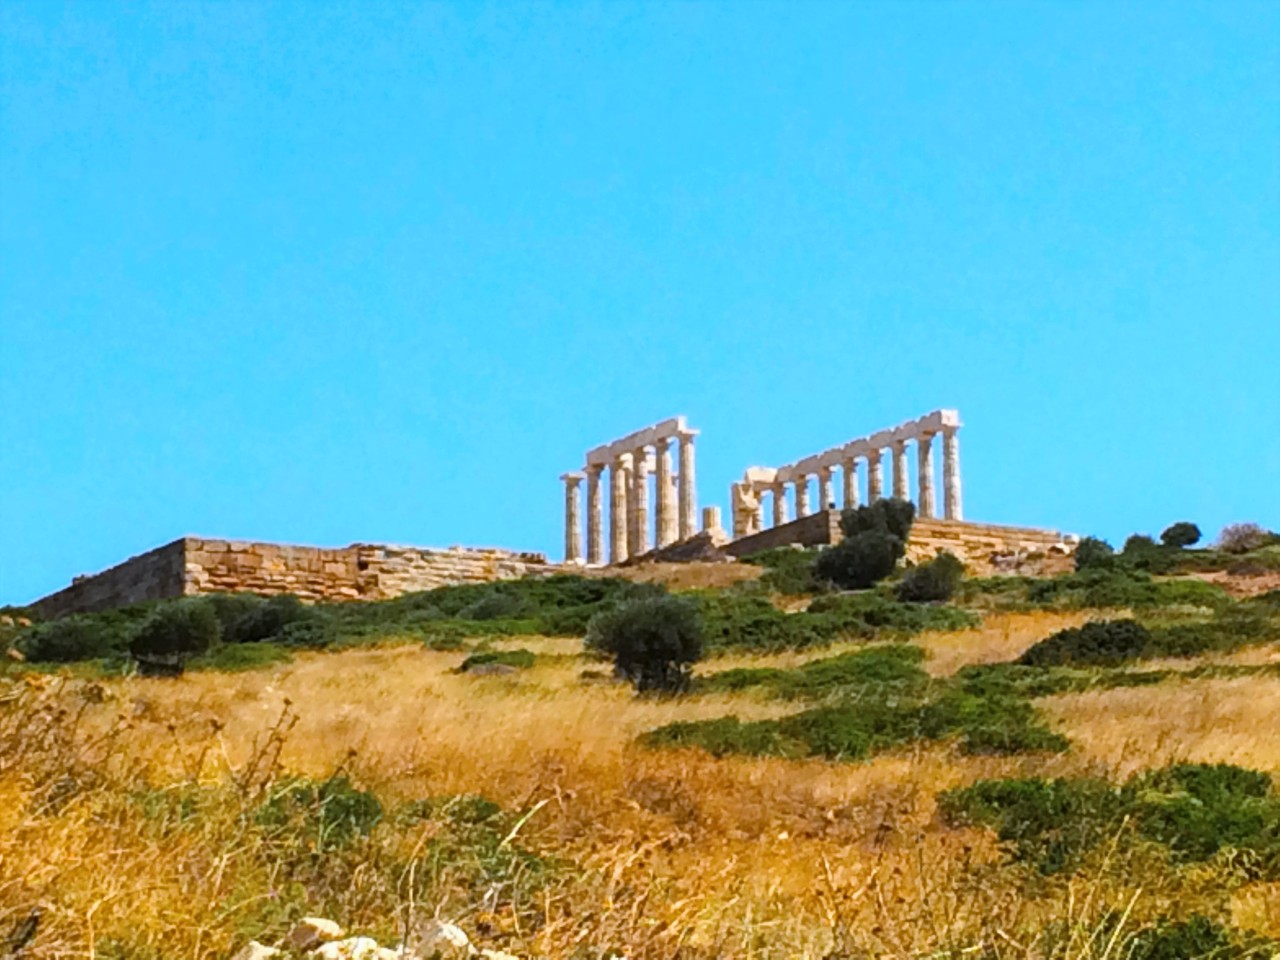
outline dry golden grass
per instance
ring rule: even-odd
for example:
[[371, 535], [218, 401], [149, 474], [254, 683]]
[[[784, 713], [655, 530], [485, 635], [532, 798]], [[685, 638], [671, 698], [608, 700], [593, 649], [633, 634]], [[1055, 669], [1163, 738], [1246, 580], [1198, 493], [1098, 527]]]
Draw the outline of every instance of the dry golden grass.
[[[1014, 945], [1050, 918], [1077, 917], [1085, 926], [1134, 898], [1134, 916], [1154, 916], [1171, 905], [1231, 908], [1238, 922], [1280, 936], [1274, 886], [1247, 885], [1234, 894], [1217, 884], [1119, 864], [1088, 878], [1042, 882], [1030, 897], [1017, 872], [1003, 866], [990, 835], [940, 826], [934, 799], [938, 791], [986, 777], [1097, 773], [1117, 775], [1177, 758], [1231, 762], [1280, 771], [1280, 703], [1280, 679], [1255, 677], [1079, 694], [1042, 702], [1052, 719], [1078, 746], [1062, 757], [965, 758], [946, 745], [902, 751], [859, 764], [744, 758], [716, 760], [698, 751], [650, 752], [634, 745], [635, 735], [667, 722], [735, 714], [745, 719], [777, 716], [796, 707], [722, 695], [667, 701], [640, 699], [617, 683], [583, 680], [579, 640], [523, 637], [503, 644], [533, 649], [543, 657], [531, 671], [477, 678], [453, 672], [463, 656], [407, 646], [304, 655], [294, 663], [258, 672], [107, 681], [105, 702], [84, 695], [95, 686], [76, 682], [48, 695], [67, 709], [83, 771], [99, 771], [101, 790], [72, 791], [65, 807], [34, 813], [38, 768], [0, 760], [0, 930], [36, 899], [49, 904], [48, 927], [32, 958], [102, 956], [105, 941], [155, 945], [149, 958], [226, 956], [280, 880], [241, 854], [256, 841], [235, 808], [212, 814], [199, 830], [160, 835], [137, 807], [119, 799], [128, 783], [224, 783], [262, 755], [267, 732], [283, 712], [298, 717], [279, 749], [284, 770], [324, 777], [341, 767], [386, 801], [479, 792], [511, 809], [537, 809], [520, 833], [523, 843], [576, 864], [574, 878], [551, 888], [537, 929], [518, 927], [519, 916], [494, 919], [495, 938], [519, 954], [569, 958], [580, 946], [613, 947], [633, 958], [821, 958], [867, 950], [878, 956], [912, 957], [952, 946], [988, 946], [1006, 956], [1028, 956]], [[923, 636], [934, 674], [1011, 657], [1048, 633], [1083, 621], [1087, 614], [993, 614], [980, 630]], [[346, 922], [376, 924], [397, 909], [399, 892], [358, 869], [332, 895]], [[833, 650], [725, 659], [714, 666], [792, 665]], [[428, 908], [451, 915], [466, 902], [462, 891], [441, 884]], [[415, 834], [383, 840], [387, 850], [412, 851]], [[1083, 946], [1063, 957], [1100, 957]]]

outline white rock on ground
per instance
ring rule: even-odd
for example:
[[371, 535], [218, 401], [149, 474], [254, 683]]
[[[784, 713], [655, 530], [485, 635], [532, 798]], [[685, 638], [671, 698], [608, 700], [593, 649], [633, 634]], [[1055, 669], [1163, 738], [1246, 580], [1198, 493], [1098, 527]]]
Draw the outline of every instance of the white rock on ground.
[[281, 951], [251, 940], [247, 943], [233, 956], [232, 960], [269, 960], [280, 955]]
[[321, 960], [388, 960], [398, 956], [397, 952], [381, 947], [373, 938], [357, 936], [341, 940], [330, 941], [311, 951], [307, 956]]
[[335, 922], [326, 918], [314, 917], [304, 917], [291, 930], [287, 938], [288, 944], [294, 949], [304, 951], [312, 950], [324, 943], [339, 940], [344, 936], [344, 930]]
[[405, 954], [426, 957], [437, 955], [443, 960], [461, 960], [472, 955], [472, 950], [469, 939], [464, 931], [452, 924], [432, 919], [420, 923], [411, 933], [405, 945]]

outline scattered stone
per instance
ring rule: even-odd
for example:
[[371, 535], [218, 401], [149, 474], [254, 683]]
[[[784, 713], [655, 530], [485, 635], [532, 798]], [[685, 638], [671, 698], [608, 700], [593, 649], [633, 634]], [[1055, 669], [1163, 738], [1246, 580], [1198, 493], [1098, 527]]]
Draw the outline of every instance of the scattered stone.
[[312, 917], [305, 917], [294, 926], [288, 935], [287, 939], [290, 946], [297, 950], [304, 951], [314, 950], [322, 944], [341, 939], [344, 935], [343, 929], [335, 922], [326, 918]]
[[389, 960], [398, 956], [396, 952], [382, 947], [372, 938], [359, 936], [327, 942], [307, 954], [318, 960]]
[[442, 960], [461, 960], [470, 956], [472, 952], [470, 941], [465, 932], [455, 925], [437, 920], [431, 919], [422, 922], [411, 933], [405, 945], [405, 953], [423, 957], [431, 957], [436, 954]]
[[268, 960], [281, 955], [281, 951], [273, 947], [266, 946], [256, 941], [251, 940], [247, 943], [233, 956], [232, 960]]
[[15, 621], [14, 618], [8, 615], [0, 615], [0, 626], [11, 627], [15, 625]]
[[518, 672], [516, 667], [509, 664], [497, 663], [486, 663], [467, 668], [465, 672], [469, 675], [476, 676], [500, 676], [513, 674]]
[[24, 654], [18, 649], [10, 647], [6, 651], [7, 658], [11, 661], [19, 663], [25, 662], [26, 658]]
[[33, 622], [30, 618], [24, 617], [16, 617], [16, 623], [17, 625], [24, 628], [32, 626]]

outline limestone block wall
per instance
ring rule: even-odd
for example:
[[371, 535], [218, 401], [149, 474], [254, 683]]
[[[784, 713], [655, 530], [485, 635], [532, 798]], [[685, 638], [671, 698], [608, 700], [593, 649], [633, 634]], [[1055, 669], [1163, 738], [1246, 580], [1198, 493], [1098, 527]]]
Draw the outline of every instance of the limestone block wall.
[[330, 548], [186, 537], [131, 559], [102, 573], [78, 579], [72, 586], [31, 604], [44, 618], [80, 612], [91, 612], [186, 595], [243, 592], [271, 595], [290, 593], [308, 601], [377, 600], [451, 584], [488, 582], [556, 571], [543, 554], [490, 548], [455, 547], [440, 549], [364, 544]]
[[43, 618], [54, 618], [77, 612], [105, 610], [155, 600], [180, 596], [184, 593], [184, 572], [185, 540], [180, 539], [131, 558], [96, 575], [76, 577], [70, 586], [30, 604]]

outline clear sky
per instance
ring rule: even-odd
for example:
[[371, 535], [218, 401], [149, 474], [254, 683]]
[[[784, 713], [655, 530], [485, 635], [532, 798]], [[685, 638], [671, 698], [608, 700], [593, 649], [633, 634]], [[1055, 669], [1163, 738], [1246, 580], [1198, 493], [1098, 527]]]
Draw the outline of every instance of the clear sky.
[[1239, 519], [1280, 528], [1280, 3], [987, 2], [451, 5], [370, 2], [46, 3], [9, 0], [0, 5], [0, 602], [23, 602], [184, 533], [330, 545], [359, 541], [507, 546], [561, 552], [562, 471], [580, 467], [585, 449], [677, 412], [700, 428], [700, 498], [727, 506], [727, 486], [750, 464], [779, 464], [943, 406], [959, 408], [966, 511], [972, 520], [1043, 525], [1115, 539], [1190, 518], [1210, 532]]

